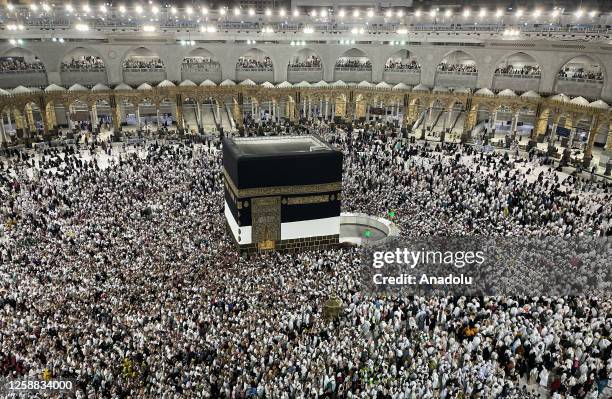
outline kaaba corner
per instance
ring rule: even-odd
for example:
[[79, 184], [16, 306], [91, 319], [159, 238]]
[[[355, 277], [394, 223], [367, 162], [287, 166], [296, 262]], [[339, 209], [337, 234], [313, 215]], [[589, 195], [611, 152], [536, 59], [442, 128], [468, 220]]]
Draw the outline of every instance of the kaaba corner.
[[223, 139], [224, 211], [229, 233], [241, 254], [273, 250], [284, 252], [294, 252], [310, 249], [322, 249], [337, 246], [339, 242], [343, 154], [315, 135], [241, 138], [227, 138]]

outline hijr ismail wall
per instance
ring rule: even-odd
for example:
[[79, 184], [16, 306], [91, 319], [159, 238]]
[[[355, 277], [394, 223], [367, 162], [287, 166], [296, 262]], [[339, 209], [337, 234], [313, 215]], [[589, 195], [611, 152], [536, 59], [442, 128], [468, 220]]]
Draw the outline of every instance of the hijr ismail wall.
[[315, 136], [270, 137], [225, 139], [223, 145], [223, 158], [225, 191], [225, 216], [232, 238], [241, 252], [252, 252], [272, 249], [291, 252], [307, 248], [323, 248], [338, 244], [340, 227], [341, 186], [342, 172], [342, 153], [334, 149]]

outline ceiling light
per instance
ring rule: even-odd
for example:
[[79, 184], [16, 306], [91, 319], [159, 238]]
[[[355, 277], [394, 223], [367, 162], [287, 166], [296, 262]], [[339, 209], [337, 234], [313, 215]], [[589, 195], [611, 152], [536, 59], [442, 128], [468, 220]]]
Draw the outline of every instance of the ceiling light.
[[208, 15], [209, 11], [207, 7], [202, 7], [201, 9], [201, 13], [204, 15]]
[[192, 15], [193, 13], [193, 8], [191, 6], [187, 6], [189, 7], [186, 7], [186, 11], [187, 15]]
[[435, 9], [431, 9], [429, 13], [430, 17], [434, 18], [436, 15], [437, 11]]
[[159, 8], [158, 7], [154, 5], [155, 6], [152, 6], [151, 10], [154, 15], [158, 14], [159, 10]]
[[367, 14], [368, 17], [371, 18], [374, 16], [374, 11], [370, 9]]
[[463, 12], [463, 16], [466, 18], [470, 16], [471, 12], [469, 9], [465, 9]]
[[295, 9], [293, 12], [293, 17], [299, 17], [300, 13], [299, 14], [299, 10]]
[[326, 18], [328, 15], [327, 10], [323, 9], [322, 11], [321, 9], [320, 15], [322, 18]]
[[155, 31], [155, 27], [152, 25], [144, 25], [143, 27], [143, 31], [146, 32], [153, 32]]
[[270, 9], [266, 9], [265, 11], [265, 15], [267, 16], [271, 16], [272, 15], [272, 11]]
[[391, 10], [387, 10], [385, 13], [385, 17], [387, 18], [391, 18], [392, 14], [392, 11]]
[[140, 14], [144, 11], [142, 6], [141, 5], [137, 5], [135, 8], [135, 11], [139, 14]]
[[353, 17], [358, 18], [360, 15], [360, 11], [357, 9], [356, 8], [353, 12]]
[[48, 4], [44, 3], [43, 2], [42, 7], [44, 11], [48, 11], [50, 10], [50, 6]]
[[422, 13], [421, 10], [417, 10], [415, 13], [415, 17], [420, 18]]
[[100, 5], [99, 8], [100, 12], [105, 13], [107, 12], [107, 9], [105, 5]]
[[219, 11], [220, 14], [222, 15], [226, 15], [226, 10], [225, 8], [221, 8]]
[[578, 9], [577, 11], [576, 9], [575, 15], [577, 18], [581, 18], [583, 14], [583, 10], [582, 9]]
[[84, 4], [82, 7], [82, 8], [85, 13], [89, 13], [91, 10], [89, 6], [90, 5]]
[[11, 45], [16, 45], [17, 43], [15, 39], [10, 39], [9, 42]]
[[126, 11], [126, 7], [124, 5], [120, 5], [119, 7], [119, 11], [122, 13], [125, 13]]
[[38, 6], [34, 3], [31, 3], [30, 5], [30, 9], [33, 11], [37, 11], [38, 10]]
[[286, 16], [286, 12], [285, 9], [281, 9], [279, 12], [279, 14], [281, 17], [285, 17]]
[[72, 5], [71, 4], [67, 4], [65, 7], [68, 12], [73, 12], [73, 10], [74, 10]]
[[592, 10], [594, 11], [589, 12], [589, 17], [592, 18], [596, 17], [598, 13], [596, 10]]
[[196, 43], [194, 40], [191, 40], [190, 43], [193, 47]]
[[90, 30], [87, 24], [81, 23], [79, 23], [75, 25], [75, 29], [78, 31], [82, 31], [82, 32]]
[[541, 10], [539, 9], [535, 9], [533, 13], [534, 18], [539, 18], [541, 14]]
[[255, 14], [255, 10], [252, 8], [250, 8], [248, 12], [249, 16], [254, 16]]
[[495, 18], [499, 18], [503, 15], [503, 11], [500, 9], [499, 8], [496, 12], [495, 16], [497, 17]]
[[397, 12], [397, 16], [400, 18], [402, 18], [404, 15], [404, 11], [402, 10], [398, 10]]
[[516, 17], [519, 18], [523, 16], [523, 11], [522, 9], [518, 9], [516, 12]]
[[14, 5], [12, 3], [8, 3], [7, 5], [7, 9], [10, 11], [13, 11], [14, 9]]
[[555, 18], [559, 16], [560, 12], [558, 9], [554, 9], [552, 12], [552, 17]]
[[445, 16], [446, 18], [450, 18], [452, 15], [452, 11], [451, 9], [447, 9], [445, 12]]
[[479, 17], [482, 18], [484, 18], [486, 16], [487, 12], [488, 11], [484, 8], [481, 8], [479, 13]]
[[62, 43], [64, 43], [65, 39], [64, 41], [64, 38], [59, 38], [59, 42]]
[[310, 14], [312, 17], [317, 17], [317, 12], [316, 10], [312, 10]]
[[342, 8], [339, 12], [339, 17], [342, 18], [345, 16], [345, 10], [343, 9]]

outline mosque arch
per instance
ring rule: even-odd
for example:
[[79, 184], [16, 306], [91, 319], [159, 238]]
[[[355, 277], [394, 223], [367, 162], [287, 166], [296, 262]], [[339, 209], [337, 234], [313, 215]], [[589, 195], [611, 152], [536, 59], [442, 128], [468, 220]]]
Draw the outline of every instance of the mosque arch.
[[210, 51], [202, 47], [198, 47], [185, 55], [181, 62], [181, 80], [190, 80], [198, 84], [207, 79], [217, 82], [221, 82], [222, 72], [222, 67], [217, 57]]

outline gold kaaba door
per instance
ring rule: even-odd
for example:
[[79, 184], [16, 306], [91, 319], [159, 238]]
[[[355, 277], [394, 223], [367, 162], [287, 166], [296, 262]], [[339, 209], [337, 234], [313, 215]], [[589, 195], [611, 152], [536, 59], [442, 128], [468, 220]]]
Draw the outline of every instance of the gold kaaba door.
[[281, 240], [281, 205], [280, 196], [274, 197], [258, 197], [252, 199], [252, 242], [257, 244], [259, 249], [266, 250], [275, 248], [275, 242]]

